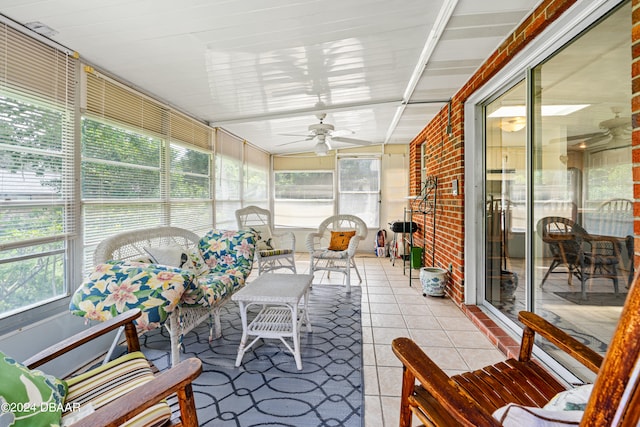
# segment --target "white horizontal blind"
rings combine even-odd
[[[375,228],[379,228],[380,172],[380,158],[341,158],[338,162],[338,170],[339,214],[351,214],[359,217],[364,220],[368,227]]]
[[[202,233],[211,228],[213,212],[211,189],[211,128],[172,110],[168,107],[119,83],[94,73],[87,67],[87,104],[82,123],[82,194],[85,225],[85,266],[92,267],[92,255],[97,244],[110,234],[135,229],[164,225],[174,225]]]
[[[216,191],[216,227],[222,229],[233,229],[237,228],[235,216],[235,211],[241,207],[242,175],[242,166],[243,162],[242,155],[244,141],[219,129],[216,132],[215,185]]]
[[[243,201],[243,205],[256,205],[268,209],[269,179],[270,155],[267,153],[248,144],[245,144],[244,165],[245,167],[243,180],[244,184]]]
[[[65,53],[37,41],[5,25],[0,23],[0,194],[2,201],[0,208],[0,318],[29,307],[67,295],[69,287],[65,279],[69,274],[70,265],[64,261],[69,259],[70,242],[76,235],[77,221],[72,207],[75,203],[73,158],[76,60]]]
[[[321,221],[334,214],[334,196],[333,171],[324,170],[292,171],[281,170],[274,173],[275,188],[274,213],[274,225],[282,227],[301,227],[316,228]]]

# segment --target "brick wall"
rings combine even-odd
[[[633,0],[632,5],[632,68],[631,72],[632,84],[632,126],[633,130],[632,137],[632,152],[633,172],[634,194],[634,215],[635,219],[634,228],[635,242],[634,246],[635,250],[635,260],[636,272],[638,272],[638,266],[640,262],[640,255],[639,251],[640,247],[640,219],[640,186],[640,0]]]
[[[424,142],[427,174],[438,177],[436,229],[435,266],[447,269],[452,266],[452,279],[449,285],[448,294],[457,304],[462,305],[464,294],[464,217],[463,213],[464,193],[464,148],[463,109],[465,100],[478,88],[486,82],[516,54],[565,11],[577,0],[548,0],[542,2],[538,7],[502,44],[487,60],[450,101],[452,133],[446,134],[449,111],[449,105],[445,106],[438,114],[410,144],[410,195],[417,195],[420,190],[420,147]],[[640,63],[634,62],[634,97],[633,110],[634,178],[636,199],[640,199],[640,172],[636,173],[635,164],[640,163],[640,131],[635,129],[640,111]],[[420,224],[420,231],[414,234],[415,245],[422,245],[425,234],[427,238],[424,265],[431,265],[431,238],[433,229],[431,217],[427,216],[424,222],[422,215],[415,215],[413,220]],[[633,19],[634,59],[640,58],[640,43],[636,46],[640,33],[637,16],[640,12],[640,0],[634,0]],[[458,180],[458,196],[452,196],[451,187],[454,179]],[[640,221],[636,220],[636,235],[640,235]],[[640,208],[636,205],[636,217],[640,217]],[[637,241],[636,248],[640,247]]]

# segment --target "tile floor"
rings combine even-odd
[[[417,342],[429,356],[450,375],[488,365],[504,359],[504,355],[483,335],[450,299],[435,297],[423,297],[418,274],[412,274],[413,279],[410,287],[408,275],[404,275],[402,262],[398,260],[393,267],[388,258],[378,258],[364,254],[357,257],[357,264],[363,279],[359,285],[356,274],[352,270],[352,286],[360,286],[362,290],[362,307],[365,409],[365,427],[394,427],[398,425],[399,415],[399,401],[402,366],[393,353],[390,344],[395,337],[406,336]],[[317,272],[314,283],[341,284],[345,275],[334,273],[329,279],[325,272]],[[309,258],[302,255],[295,261],[299,273],[308,272]]]

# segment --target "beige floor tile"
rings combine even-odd
[[[400,397],[383,396],[381,397],[382,413],[382,417],[385,427],[395,427],[399,425],[400,403]],[[366,427],[370,427],[367,424]]]
[[[391,345],[385,344],[378,344],[373,346],[376,355],[375,359],[378,367],[382,366],[393,367],[402,367],[402,363],[400,361],[393,352]]]
[[[380,396],[376,395],[369,396],[365,396],[365,405],[364,418],[366,427],[385,427],[385,423],[383,419],[383,413],[381,401]]]
[[[399,306],[394,301],[391,303],[378,303],[370,302],[369,305],[370,312],[373,314],[400,314],[401,311]]]
[[[465,317],[454,317],[434,316],[443,329],[447,331],[478,331],[477,327],[473,323],[469,318]]]
[[[391,344],[392,340],[397,337],[405,336],[406,337],[410,336],[408,329],[404,328],[372,328],[373,338],[373,344]]]
[[[447,331],[447,334],[454,346],[462,348],[487,348],[491,349],[495,348],[495,347],[484,334],[476,330],[477,331]]]
[[[405,320],[403,316],[398,314],[383,314],[371,313],[371,327],[380,327],[403,328],[407,327]]]
[[[365,343],[367,344],[363,344],[363,349],[362,347],[363,355],[363,365],[373,365],[375,366],[377,362],[376,357],[374,346],[372,343]]]
[[[411,336],[410,336],[419,346],[432,347],[454,347],[453,343],[450,339],[448,334],[442,330],[409,329]]]
[[[487,366],[492,365],[505,360],[505,354],[494,348],[489,349],[467,348],[457,348],[458,352],[469,367],[470,370],[475,370]]]
[[[442,329],[442,325],[438,321],[436,317],[431,315],[429,310],[424,313],[430,313],[423,315],[407,315],[403,316],[406,322],[409,329]]]
[[[364,388],[364,392],[365,396],[370,395],[379,396],[380,392],[377,367],[372,365],[364,365],[363,368]]]
[[[402,367],[388,367],[382,366],[377,368],[378,374],[378,381],[380,389],[380,396],[400,396],[402,380]]]

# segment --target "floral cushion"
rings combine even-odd
[[[251,271],[255,247],[255,235],[252,231],[246,230],[239,231],[219,230],[211,230],[200,240],[199,245],[200,252],[205,263],[212,272],[220,272],[225,273],[231,270],[237,270],[245,279]]]
[[[173,267],[127,261],[103,263],[97,265],[92,273],[74,294],[70,304],[70,311],[74,314],[93,320],[104,321],[130,309],[141,308],[142,316],[135,321],[139,333],[156,328],[164,323],[180,301],[185,290],[196,288],[193,272]]]
[[[38,370],[31,370],[22,364],[0,352],[0,426],[28,427],[39,426],[60,426],[64,400],[68,390],[65,382]]]

